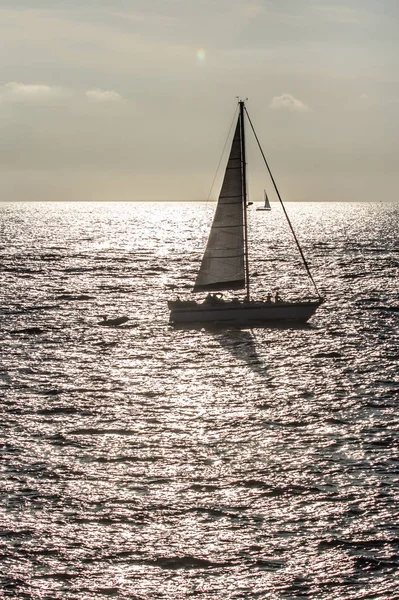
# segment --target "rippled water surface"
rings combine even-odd
[[[1,281],[0,452],[2,474],[0,484],[0,597],[43,599],[133,598],[138,599],[235,598],[390,599],[399,597],[398,381],[398,313],[388,308],[398,305],[398,204],[291,204],[287,207],[318,285],[328,298],[307,327],[246,330],[175,330],[168,325],[167,301],[175,284],[180,295],[189,294],[207,237],[213,209],[212,204],[0,204]],[[310,288],[276,204],[270,213],[250,212],[253,292],[257,298],[278,287],[285,298],[307,294]],[[103,328],[97,324],[104,313],[110,317],[126,315],[130,321],[118,328]]]

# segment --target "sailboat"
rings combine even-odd
[[[175,325],[200,324],[210,325],[221,324],[243,327],[283,322],[306,322],[312,316],[323,301],[318,291],[303,253],[289,219],[243,100],[239,100],[237,121],[223,181],[207,244],[193,289],[194,293],[207,292],[206,298],[200,301],[175,299],[168,302],[170,313],[170,322]],[[255,299],[251,297],[251,287],[249,268],[249,247],[247,213],[247,174],[245,128],[246,120],[250,124],[277,194],[297,245],[309,277],[313,283],[316,293],[316,299],[297,301],[281,301],[277,293],[273,300],[269,293],[265,299]],[[245,290],[244,298],[225,298],[221,291]]]
[[[271,209],[270,203],[268,197],[266,190],[264,190],[264,205],[265,206],[256,208],[257,211],[270,211]]]

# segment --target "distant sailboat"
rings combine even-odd
[[[263,207],[259,207],[255,210],[260,211],[270,211],[271,209],[270,203],[268,197],[266,190],[264,190],[264,205]]]
[[[246,153],[244,119],[245,115],[253,129],[244,101],[239,101],[239,113],[230,153],[210,233],[199,271],[192,292],[217,291],[217,294],[210,294],[201,302],[179,299],[168,302],[171,323],[176,325],[183,324],[230,324],[236,326],[254,326],[266,323],[284,321],[305,322],[312,316],[323,301],[318,291],[285,209],[255,132],[254,133],[263,157],[307,271],[316,291],[317,299],[294,302],[282,301],[277,293],[273,301],[269,293],[266,300],[253,300],[250,295],[250,277],[248,263],[247,191],[246,172]],[[245,298],[241,300],[237,298],[225,299],[220,292],[226,290],[239,290],[246,289]]]

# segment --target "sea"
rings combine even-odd
[[[320,293],[326,298],[308,325],[249,329],[217,328],[176,329],[169,324],[168,299],[189,297],[212,221],[215,203],[57,203],[0,203],[0,299],[1,341],[0,378],[0,598],[45,600],[154,599],[242,599],[391,600],[399,598],[399,384],[398,203],[290,203],[285,205]],[[284,300],[315,295],[280,207],[274,202],[270,213],[249,208],[251,296],[258,299],[277,291]],[[103,317],[128,317],[126,324],[109,328],[98,325]]]

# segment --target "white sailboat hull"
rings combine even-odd
[[[169,302],[170,314],[170,322],[175,324],[188,323],[226,323],[234,325],[252,325],[276,322],[289,322],[304,323],[308,321],[320,305],[322,301],[296,302],[283,302],[279,303],[255,301],[248,302],[230,301],[222,301],[217,305],[210,305],[206,302],[202,303],[178,301]]]

